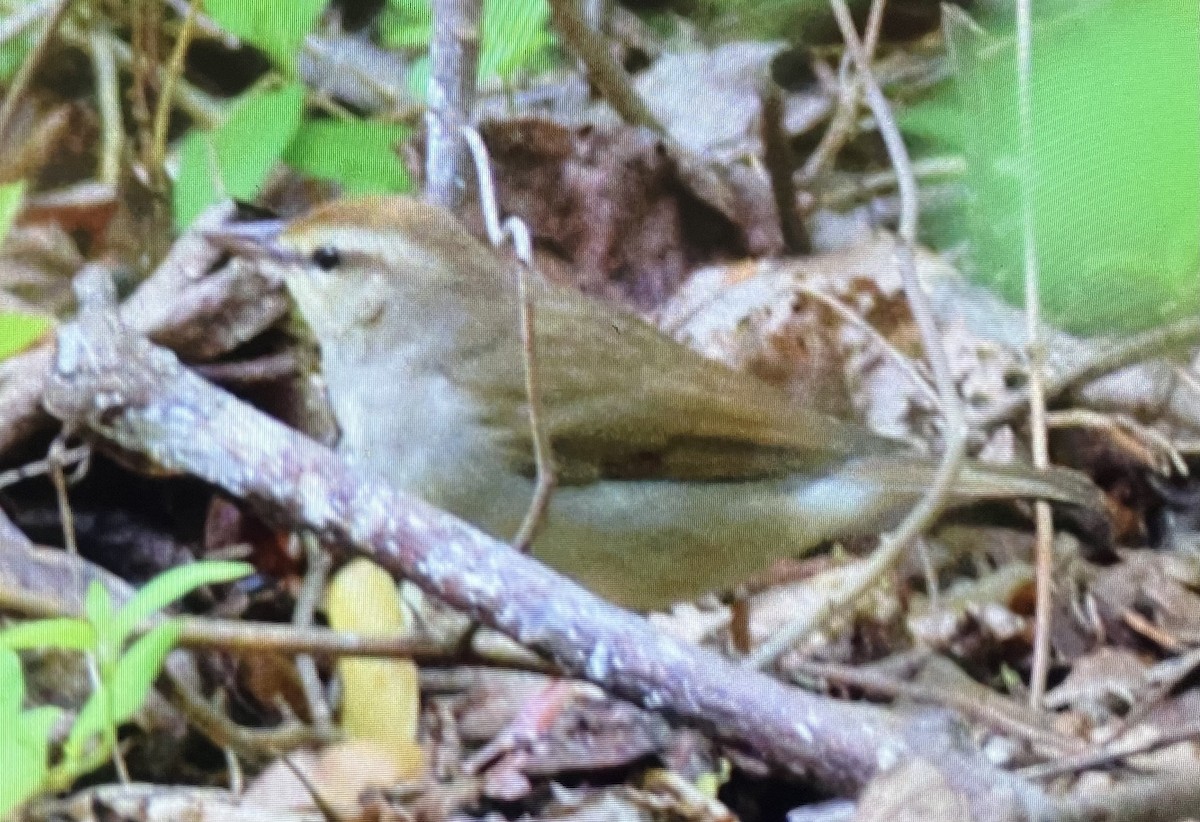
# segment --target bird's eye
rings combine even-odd
[[[311,259],[313,264],[322,270],[328,272],[340,265],[342,261],[341,256],[337,249],[332,246],[320,246],[312,252]]]

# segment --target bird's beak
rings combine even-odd
[[[285,221],[273,219],[265,219],[245,222],[234,222],[207,229],[202,232],[204,237],[216,247],[233,255],[255,259],[268,259],[281,262],[288,262],[299,258],[296,254],[280,246],[278,239],[285,225]]]

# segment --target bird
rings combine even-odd
[[[533,556],[618,604],[646,611],[730,588],[778,560],[839,538],[879,533],[895,525],[928,489],[939,461],[902,441],[803,405],[774,385],[701,356],[632,313],[530,272],[525,275],[537,360],[540,425],[550,447],[557,483],[532,544]],[[534,493],[537,473],[523,358],[518,265],[472,235],[450,212],[411,196],[376,195],[333,200],[295,219],[231,223],[210,235],[213,242],[252,261],[266,275],[281,278],[320,350],[320,367],[340,433],[339,449],[358,466],[499,538],[510,541],[520,528]],[[959,506],[982,500],[1037,498],[1093,511],[1102,510],[1102,493],[1087,477],[1068,468],[988,464],[968,459],[962,468],[949,504]]]

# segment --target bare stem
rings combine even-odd
[[[327,580],[332,561],[331,557],[322,549],[316,537],[306,532],[299,535],[308,566],[293,612],[292,625],[301,629],[310,627]],[[314,658],[310,654],[297,654],[295,664],[314,727],[321,733],[329,733],[333,727],[332,712],[326,698]]]
[[[428,87],[426,179],[425,196],[430,201],[456,213],[461,207],[466,184],[465,174],[469,161],[461,130],[469,124],[474,107],[480,42],[481,0],[435,0],[432,5],[434,27],[430,50],[431,72]]]
[[[1036,468],[1045,470],[1049,464],[1045,390],[1042,375],[1047,355],[1040,334],[1040,291],[1036,233],[1032,201],[1034,187],[1032,98],[1031,93],[1032,61],[1032,10],[1030,0],[1017,0],[1017,81],[1021,203],[1024,258],[1026,327],[1029,375],[1029,397],[1032,459]],[[1029,693],[1030,707],[1039,708],[1044,697],[1050,661],[1053,520],[1049,502],[1035,501],[1035,625]]]
[[[579,9],[577,0],[549,0],[553,24],[567,46],[584,64],[588,77],[604,98],[626,122],[647,127],[662,136],[667,136],[667,132],[632,85],[627,74],[611,53],[604,39],[589,27]]]
[[[854,134],[856,125],[859,100],[862,94],[863,82],[861,73],[856,73],[852,82],[841,81],[837,104],[829,125],[817,147],[813,150],[801,171],[801,179],[806,183],[814,180],[833,163],[837,155]],[[873,60],[879,37],[886,0],[872,0],[863,43],[863,53],[868,62]]]
[[[182,74],[184,59],[196,28],[197,17],[203,0],[191,0],[171,54],[162,73],[162,88],[158,98],[154,115],[150,142],[147,148],[147,169],[157,188],[165,192],[167,180],[165,166],[166,147],[169,118],[176,86]]]
[[[536,484],[529,507],[513,542],[514,547],[523,552],[528,551],[543,520],[557,483],[557,478],[549,437],[543,424],[542,395],[537,364],[535,328],[535,306],[529,284],[529,275],[533,268],[532,241],[527,227],[519,218],[511,217],[502,222],[486,147],[479,133],[474,128],[463,128],[463,136],[475,165],[481,208],[489,241],[498,247],[511,238],[521,265],[517,273],[520,314],[519,320],[526,391],[536,472]]]
[[[764,162],[767,169],[781,229],[787,251],[792,254],[805,254],[811,252],[811,241],[806,228],[797,211],[794,178],[794,159],[783,124],[783,101],[779,87],[769,79],[762,95],[761,112],[761,132]]]
[[[121,116],[119,80],[111,41],[93,31],[89,38],[89,48],[95,79],[96,95],[102,128],[98,177],[103,183],[114,187],[119,183],[121,152],[124,140],[124,133]]]
[[[1116,371],[1168,350],[1200,342],[1200,317],[1188,316],[1161,328],[1155,328],[1127,338],[1096,347],[1095,355],[1052,377],[1043,381],[1045,396],[1054,396],[1078,385]],[[984,429],[1009,421],[1030,405],[1030,388],[1024,388],[972,421],[973,425]]]

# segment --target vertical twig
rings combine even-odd
[[[317,538],[309,532],[303,532],[299,536],[307,562],[307,569],[294,608],[292,622],[296,627],[310,627],[313,623],[313,617],[325,587],[332,561],[331,555],[323,550]],[[296,668],[308,706],[312,725],[322,736],[330,736],[333,728],[332,712],[327,702],[314,657],[310,654],[298,654],[295,659]]]
[[[945,437],[948,452],[966,440],[964,414],[946,354],[924,288],[917,277],[913,258],[919,222],[919,204],[917,186],[910,159],[900,131],[891,112],[888,102],[875,78],[857,35],[845,0],[830,0],[836,19],[861,75],[866,100],[876,120],[889,157],[896,171],[900,202],[898,233],[900,240],[899,266],[904,282],[906,297],[921,334],[922,341],[934,378],[946,427]],[[956,465],[950,480],[957,471]]]
[[[71,0],[60,0],[52,9],[46,19],[46,23],[34,46],[23,62],[10,84],[0,108],[0,142],[4,139],[15,114],[18,103],[27,89],[37,68],[43,59],[56,32],[71,4]]]
[[[431,71],[428,89],[426,178],[425,195],[429,201],[457,213],[462,203],[468,159],[462,129],[469,124],[474,109],[480,42],[481,0],[434,0],[432,5],[433,21],[433,37],[431,43]]]
[[[64,547],[69,554],[78,555],[78,550],[75,523],[68,493],[68,484],[64,469],[69,453],[66,447],[64,435],[60,434],[52,441],[47,459],[48,473],[55,491],[63,534]]]
[[[582,17],[590,29],[604,35],[608,30],[613,11],[613,0],[582,0]]]
[[[158,9],[157,0],[135,0],[130,5],[130,31],[127,52],[130,83],[128,94],[129,113],[138,151],[139,160],[146,166],[150,148],[153,116],[150,103],[153,82],[157,80],[161,85],[161,79],[156,77],[158,66],[157,55]],[[153,185],[153,175],[148,172],[144,184]],[[112,46],[119,59],[120,52],[114,39]],[[102,33],[93,30],[92,37],[102,37]]]
[[[522,551],[528,551],[544,518],[557,483],[557,477],[548,435],[545,429],[535,343],[534,305],[529,288],[529,263],[524,263],[518,273],[518,287],[521,310],[521,335],[525,380],[536,472],[535,490],[525,517],[513,541],[514,547]]]
[[[581,13],[576,0],[549,0],[553,25],[567,46],[584,64],[588,77],[604,98],[627,123],[644,126],[663,136],[667,136],[667,132],[632,85],[626,72],[610,52],[604,39],[590,28]]]
[[[140,134],[147,134],[150,117],[148,105],[140,98],[144,97],[144,89],[152,76],[155,82],[162,83],[164,71],[151,58],[133,50],[130,45],[106,32],[94,30],[98,36],[106,40],[114,55],[118,65],[127,69],[135,77],[131,87],[132,110],[137,121]],[[173,104],[195,121],[198,126],[207,129],[215,128],[226,120],[225,104],[180,78],[175,83]],[[65,40],[82,48],[88,48],[89,33],[75,26],[68,20],[62,27],[62,34]],[[131,40],[149,39],[139,34],[132,34]],[[134,21],[141,20],[140,16],[134,15]]]
[[[787,251],[792,254],[805,254],[811,252],[811,242],[806,228],[797,211],[794,181],[794,159],[783,122],[783,99],[778,85],[768,78],[762,94],[760,124],[764,163],[767,169],[782,234]]]
[[[536,474],[535,490],[528,509],[512,544],[521,552],[529,549],[543,520],[557,483],[557,477],[549,438],[543,423],[544,418],[536,351],[535,322],[535,306],[529,286],[529,272],[533,269],[532,242],[527,227],[516,217],[501,222],[486,147],[477,131],[467,127],[463,133],[475,165],[481,208],[490,242],[495,246],[501,245],[506,237],[511,238],[521,265],[518,271],[518,292],[523,362]]]
[[[1017,0],[1017,61],[1018,131],[1022,229],[1024,252],[1025,306],[1029,377],[1029,395],[1032,456],[1035,468],[1045,470],[1049,464],[1044,385],[1042,380],[1045,352],[1040,336],[1040,289],[1035,226],[1032,200],[1034,190],[1033,145],[1033,120],[1031,86],[1032,62],[1032,37],[1031,0]],[[1040,710],[1045,691],[1050,659],[1050,634],[1052,579],[1052,513],[1048,502],[1039,499],[1035,504],[1035,578],[1036,582],[1034,646],[1030,677],[1030,706]]]
[[[110,40],[101,35],[98,31],[89,32],[89,50],[94,73],[97,102],[101,123],[101,143],[98,176],[102,183],[115,187],[119,182],[121,154],[124,134],[121,116],[119,82],[115,58]]]
[[[147,170],[156,190],[165,191],[167,180],[165,165],[166,148],[169,117],[175,95],[175,87],[182,73],[184,60],[195,30],[196,19],[202,5],[202,0],[191,0],[188,10],[178,33],[175,44],[161,77],[161,86],[154,112],[149,144],[146,150],[146,160]]]
[[[851,82],[841,81],[837,105],[822,139],[810,155],[800,173],[801,181],[812,182],[833,162],[837,155],[854,133],[859,103],[863,87],[863,80],[860,73],[856,73]],[[886,0],[872,0],[863,41],[863,53],[868,62],[873,60],[880,33]]]

